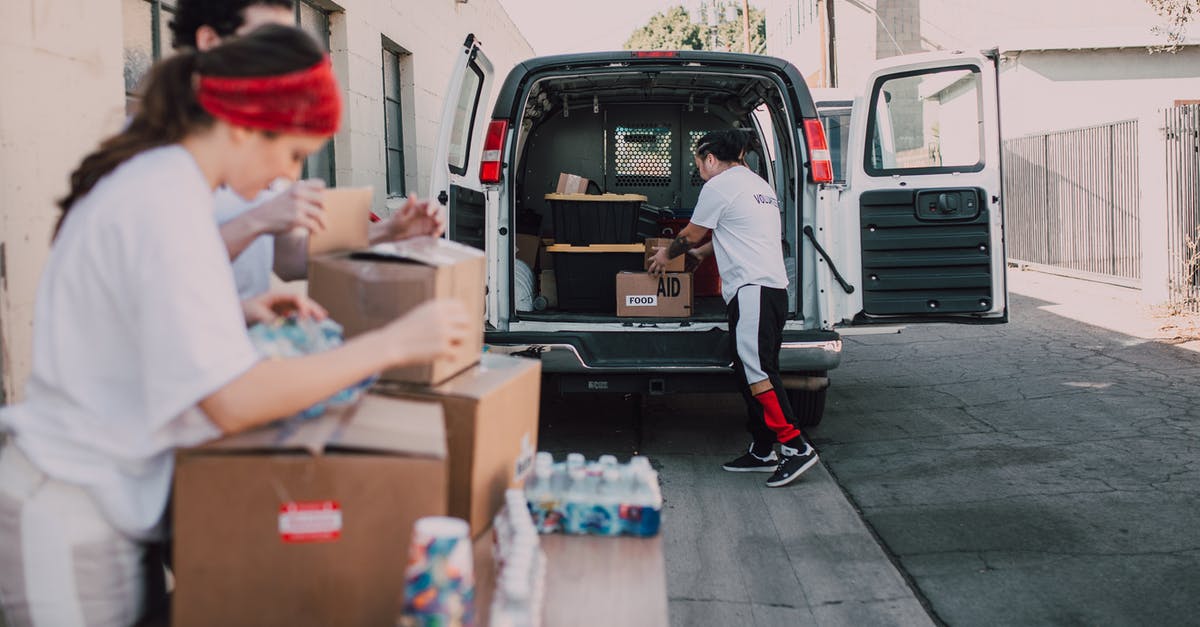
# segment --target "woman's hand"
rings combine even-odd
[[[391,351],[393,364],[400,365],[427,363],[450,358],[454,350],[466,343],[471,327],[468,312],[459,300],[442,299],[427,302],[415,308],[405,315],[380,329],[385,344],[384,349]]]
[[[250,210],[261,225],[261,232],[280,235],[301,227],[309,233],[323,231],[326,226],[324,218],[323,203],[325,184],[321,179],[307,179],[296,182],[283,192]]]
[[[303,295],[280,292],[268,292],[258,296],[242,301],[243,313],[248,326],[258,323],[272,323],[280,317],[294,315],[301,318],[308,318],[316,320],[322,320],[329,316],[327,311],[314,301]]]
[[[396,241],[423,236],[439,236],[443,233],[445,225],[444,218],[437,204],[433,203],[428,200],[420,200],[410,194],[403,206],[388,219],[371,225],[370,240],[372,244],[391,241]]]

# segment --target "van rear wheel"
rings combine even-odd
[[[798,424],[802,428],[816,427],[822,421],[828,387],[827,383],[818,389],[787,389],[787,395]],[[824,372],[818,374],[824,376]]]

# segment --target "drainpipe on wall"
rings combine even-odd
[[[825,0],[824,2],[826,9],[826,18],[828,33],[827,74],[828,87],[838,87],[836,45],[837,39],[836,34],[835,11],[834,6],[836,0]]]

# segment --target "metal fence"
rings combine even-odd
[[[1058,272],[1135,287],[1140,285],[1141,266],[1137,122],[1132,120],[1004,141],[1006,236],[1010,260],[1051,268]]]
[[[1171,304],[1184,311],[1200,312],[1200,251],[1197,246],[1200,239],[1200,105],[1186,105],[1165,110],[1163,131],[1165,145],[1167,244],[1169,270],[1168,283]]]

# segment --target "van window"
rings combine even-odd
[[[872,95],[865,165],[868,175],[912,174],[963,171],[978,171],[983,168],[982,139],[982,95],[980,74],[976,68],[956,68],[946,70],[908,74],[889,78],[876,84]]]
[[[832,110],[820,110],[819,117],[824,128],[832,162],[834,183],[845,183],[845,161],[849,140],[851,108]]]
[[[451,132],[448,156],[448,163],[450,170],[456,174],[462,175],[466,173],[470,151],[471,134],[474,127],[477,105],[483,81],[482,71],[473,63],[468,66],[463,79],[464,83],[460,92]]]
[[[616,126],[614,148],[616,185],[620,187],[667,187],[672,185],[672,129],[665,125],[648,125],[644,126]]]

